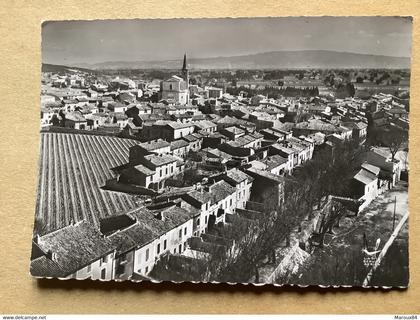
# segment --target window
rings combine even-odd
[[[188,234],[187,233],[187,227],[185,227],[184,231],[184,235]]]
[[[197,225],[201,224],[200,223],[200,219],[198,217],[197,221]]]
[[[149,247],[146,251],[146,256],[145,261],[148,261],[149,257]]]
[[[183,237],[182,236],[182,229],[180,229],[179,232],[179,238]]]
[[[232,207],[233,201],[231,197],[230,202],[230,207]]]
[[[121,255],[120,259],[120,263],[123,264],[127,262],[127,254],[122,254],[124,255]]]
[[[166,176],[168,173],[168,168],[166,166],[165,171]]]
[[[164,246],[163,250],[166,250],[167,246],[167,240],[164,240]]]
[[[118,275],[123,275],[125,273],[125,269],[124,265],[118,265],[116,272]]]
[[[174,168],[175,167],[171,166],[171,173],[173,173]]]
[[[179,244],[179,253],[183,252],[182,251],[182,244]]]
[[[157,254],[161,253],[160,252],[160,244],[158,244],[157,247]]]
[[[171,83],[169,86],[169,90],[173,90],[173,87]]]
[[[102,269],[101,274],[101,279],[105,279],[106,277],[106,269]]]
[[[162,177],[162,170],[160,168],[159,171],[160,177]]]
[[[108,256],[109,255],[105,256],[101,259],[101,266],[102,264],[103,263],[107,263],[108,261]]]

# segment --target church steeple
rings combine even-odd
[[[183,62],[182,71],[182,76],[186,84],[186,88],[188,92],[188,99],[189,97],[189,72],[187,66],[187,61],[186,52],[184,55]]]
[[[187,60],[186,53],[184,54],[182,70],[181,71],[183,80],[185,81],[186,97],[187,105],[189,101],[189,72],[187,66]]]
[[[183,65],[182,70],[183,72],[187,70],[188,70],[187,67],[186,53],[184,53]]]

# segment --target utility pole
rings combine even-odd
[[[395,227],[396,210],[396,197],[395,195],[394,207],[393,220],[393,224],[392,231],[394,231]]]

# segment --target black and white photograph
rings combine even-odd
[[[410,74],[412,35],[412,18],[391,16],[352,17],[297,17],[46,21],[42,25],[42,69],[40,83],[40,128],[39,163],[30,273],[33,277],[83,280],[222,283],[234,284],[405,288],[409,286],[408,217]]]

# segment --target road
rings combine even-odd
[[[361,285],[369,271],[370,267],[365,265],[367,255],[362,252],[365,234],[369,251],[374,251],[376,243],[380,241],[378,250],[381,250],[391,235],[393,230],[394,205],[395,207],[395,227],[408,209],[408,188],[406,182],[400,182],[395,188],[381,195],[370,204],[367,209],[356,217],[345,217],[340,222],[340,226],[334,228],[333,234],[326,237],[324,248],[317,248],[296,275],[292,276],[290,282],[305,285],[311,284],[322,285]],[[408,227],[406,223],[391,247],[380,266],[375,272],[372,279],[371,285],[390,286],[406,286],[408,279]]]

